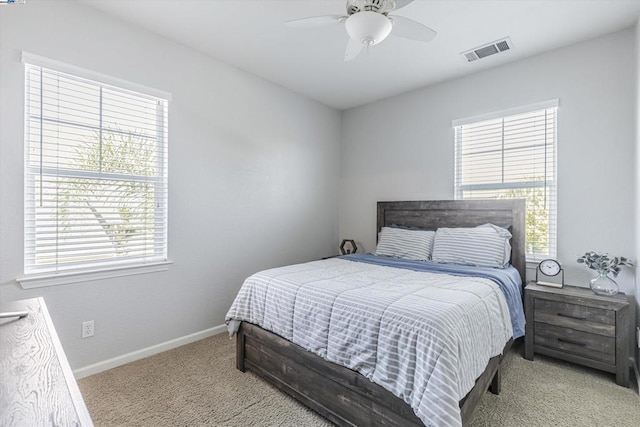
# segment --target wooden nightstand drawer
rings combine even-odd
[[[568,328],[580,331],[612,337],[615,337],[615,311],[599,308],[559,302],[542,299],[535,299],[534,306],[535,314],[535,321]]]
[[[615,364],[615,338],[578,331],[572,329],[536,322],[535,327],[534,345],[541,346],[573,354],[586,358],[611,364]]]

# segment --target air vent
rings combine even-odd
[[[508,50],[512,48],[512,43],[509,37],[505,38],[476,48],[460,53],[465,57],[468,62],[470,62]]]

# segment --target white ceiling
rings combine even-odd
[[[283,24],[289,20],[313,16],[345,13],[345,0],[82,0],[87,4],[122,19],[338,109],[350,108],[437,82],[517,60],[537,53],[616,31],[634,25],[640,15],[640,0],[616,0],[586,1],[560,0],[534,1],[516,0],[490,1],[468,0],[453,1],[417,0],[393,13],[416,20],[436,30],[439,35],[428,44],[391,36],[352,62],[344,63],[343,57],[348,37],[342,25],[318,28],[290,28]],[[513,50],[469,63],[458,53],[509,35],[513,44]]]

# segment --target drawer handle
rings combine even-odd
[[[567,339],[561,338],[557,338],[558,341],[574,345],[582,347],[586,347],[587,345],[587,344]]]
[[[587,320],[586,317],[582,317],[574,316],[566,314],[559,312],[556,314],[561,317],[571,318],[572,319],[584,321]]]

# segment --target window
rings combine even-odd
[[[527,262],[556,256],[556,122],[558,101],[548,102],[480,117],[454,121],[455,137],[455,199],[484,199],[521,198],[526,199],[526,252]]]
[[[93,271],[116,270],[120,268],[167,262],[167,115],[168,100],[61,71],[36,64],[43,61],[26,56],[25,61],[25,275],[41,275]]]

